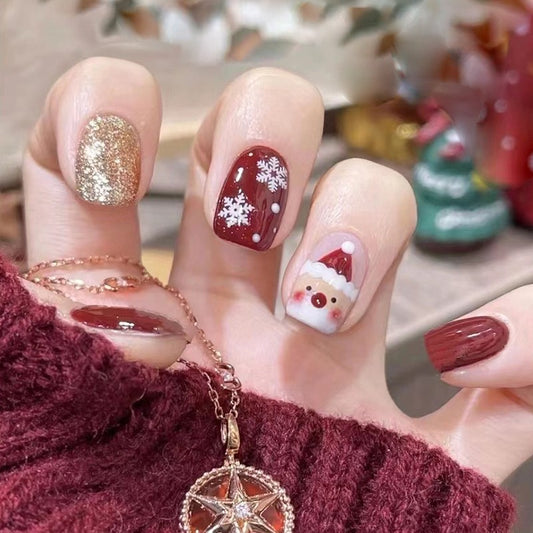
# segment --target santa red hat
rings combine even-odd
[[[342,291],[351,301],[355,301],[358,292],[352,280],[352,255],[355,249],[354,243],[349,241],[344,241],[339,249],[334,250],[317,261],[306,261],[302,269],[302,273],[306,273],[316,278],[321,279],[329,284],[336,289]]]

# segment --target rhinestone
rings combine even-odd
[[[249,504],[244,501],[239,503],[234,506],[234,515],[237,519],[244,520],[251,518],[253,515],[253,513],[251,509]]]

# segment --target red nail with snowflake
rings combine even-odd
[[[226,179],[218,200],[213,223],[214,232],[223,239],[260,251],[267,250],[272,244],[279,229],[288,195],[289,179],[288,167],[279,153],[267,147],[257,146],[245,151],[237,158]]]

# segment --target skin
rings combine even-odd
[[[400,412],[389,396],[384,375],[385,331],[396,270],[415,224],[415,203],[410,186],[400,174],[375,163],[357,159],[343,161],[330,169],[316,187],[303,238],[283,275],[281,299],[286,302],[303,263],[315,245],[330,232],[351,232],[361,239],[369,256],[367,273],[358,298],[338,333],[326,336],[287,317],[279,321],[273,314],[278,284],[282,243],[292,229],[321,138],[324,106],[316,89],[298,76],[274,69],[257,69],[244,74],[229,85],[202,124],[192,148],[190,179],[169,283],[184,292],[202,326],[236,370],[246,389],[271,397],[291,401],[322,413],[371,421],[442,447],[463,466],[473,467],[496,482],[500,482],[533,453],[533,360],[528,349],[533,341],[532,312],[533,287],[520,288],[470,314],[492,315],[509,324],[511,340],[498,357],[442,375],[446,382],[466,388],[437,412],[415,420]],[[148,188],[155,160],[161,117],[161,100],[156,82],[143,67],[115,59],[93,58],[80,63],[61,77],[51,90],[29,143],[24,164],[24,176],[29,264],[61,257],[109,254],[140,258],[140,233],[136,207],[103,207],[86,203],[76,194],[74,172],[76,149],[84,125],[96,113],[114,113],[129,120],[139,133],[142,149],[140,200]],[[238,154],[251,145],[266,145],[283,154],[290,169],[290,190],[286,212],[272,249],[262,254],[221,240],[212,233],[212,220],[222,182]],[[187,325],[186,318],[173,297],[155,286],[136,292],[100,295],[76,293],[75,298],[86,304],[126,305],[160,313]],[[179,353],[159,338],[140,339],[131,334],[113,335],[112,339],[128,358],[159,367],[171,367]],[[73,302],[27,283],[27,287],[39,300],[56,305],[66,321]],[[206,353],[195,339],[182,355],[207,365]],[[75,273],[86,279],[102,280],[102,273],[86,267]],[[130,274],[122,265],[110,265],[105,275]]]

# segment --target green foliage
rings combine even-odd
[[[392,5],[382,9],[372,6],[373,2],[368,0],[330,0],[325,7],[323,15],[327,17],[339,9],[345,7],[361,8],[362,13],[354,19],[352,26],[341,42],[345,44],[360,35],[366,32],[382,29],[387,29],[388,25],[395,20],[411,7],[423,1],[424,0],[395,0]]]
[[[385,26],[387,22],[387,20],[383,13],[379,10],[374,8],[369,8],[362,13],[354,22],[348,33],[343,38],[341,42],[344,44],[348,42],[355,37],[366,32],[376,30]]]
[[[361,9],[362,13],[354,19],[352,26],[345,36],[342,39],[342,44],[345,44],[353,39],[366,32],[372,31],[383,30],[388,31],[390,25],[411,8],[423,2],[423,0],[392,0],[388,6],[382,8],[376,7],[377,2],[370,0],[329,0],[323,11],[323,15],[325,18],[341,8],[351,7]],[[474,0],[482,4],[495,3],[510,8],[520,9],[523,4],[523,0]]]
[[[393,8],[390,15],[390,20],[394,20],[403,14],[403,13],[414,5],[419,3],[424,0],[397,0],[396,4]]]

